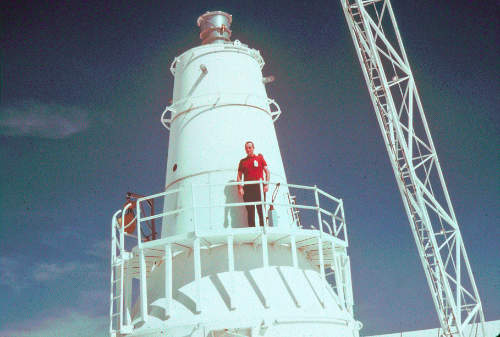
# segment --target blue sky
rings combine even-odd
[[[289,183],[315,185],[343,200],[348,223],[356,316],[364,323],[363,334],[430,328],[439,325],[403,207],[339,2],[295,2],[231,3],[207,1],[202,4],[174,1],[106,5],[91,1],[45,3],[21,2],[4,6],[2,24],[2,59],[0,103],[0,241],[0,336],[98,336],[107,333],[109,290],[109,224],[112,213],[122,205],[127,190],[149,195],[163,190],[168,134],[158,120],[172,93],[173,79],[168,69],[174,57],[199,43],[196,17],[208,10],[225,10],[233,15],[233,37],[261,51],[266,63],[264,75],[275,75],[276,81],[268,86],[268,95],[279,103],[283,112],[275,125]],[[400,0],[393,5],[456,212],[488,320],[500,319],[500,255],[499,251],[500,131],[498,64],[498,6],[493,2],[456,1],[450,4]]]

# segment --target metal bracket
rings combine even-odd
[[[279,106],[276,101],[270,98],[267,98],[267,102],[269,105],[269,112],[272,119],[274,123],[279,117],[281,113],[281,110]],[[276,110],[273,111],[272,106],[273,108],[273,105]]]
[[[166,107],[161,116],[160,120],[162,124],[166,129],[170,131],[170,127],[172,119],[172,114],[176,112],[172,107],[172,105]],[[166,116],[169,111],[171,112],[170,118],[166,118]]]
[[[174,77],[175,75],[176,67],[177,63],[179,60],[179,58],[177,57],[175,57],[171,64],[170,68],[170,72],[171,72]]]

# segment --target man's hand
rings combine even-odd
[[[243,196],[244,195],[244,191],[242,186],[238,186],[238,191],[240,196]]]
[[[268,165],[264,166],[265,179],[265,183],[266,182],[268,183],[270,179],[270,173],[268,167],[266,166]],[[269,189],[268,184],[264,184],[264,194],[266,191],[267,193]]]

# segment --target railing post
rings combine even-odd
[[[124,305],[125,325],[128,325],[127,326],[131,324],[131,312],[132,289],[132,279],[131,274],[129,268],[125,273],[125,279],[126,281],[124,287]]]
[[[323,252],[323,243],[321,235],[320,237],[319,235],[317,241],[318,247],[318,251],[320,267],[320,274],[323,280],[324,279],[325,279],[324,257]]]
[[[140,228],[141,224],[140,218],[141,216],[140,201],[139,200],[136,204],[136,226],[138,245],[139,250],[142,246],[141,227]]]
[[[347,245],[348,243],[348,236],[346,228],[346,222],[344,212],[343,204],[343,200],[341,198],[339,202],[340,203],[340,207],[342,223],[341,225],[344,236],[343,238],[346,243]]]
[[[148,314],[147,309],[147,299],[146,268],[146,264],[145,259],[144,250],[141,246],[139,249],[140,277],[140,309],[142,321],[146,322]]]
[[[262,251],[263,257],[262,255],[263,261],[263,267],[268,267],[269,265],[268,249],[267,238],[267,231],[268,227],[267,218],[267,209],[264,198],[265,196],[263,189],[263,182],[260,178],[259,182],[261,198],[262,215],[263,217],[264,229],[263,233],[261,237]]]
[[[322,240],[323,236],[323,227],[321,213],[319,203],[318,189],[316,185],[314,185],[315,203],[316,203],[317,215],[319,227],[320,234],[318,238],[318,248],[320,263],[320,273],[322,278],[325,279],[324,261],[323,250],[323,244]]]
[[[165,317],[166,319],[170,317],[171,313],[172,302],[173,294],[172,288],[173,280],[173,271],[172,264],[173,266],[172,255],[171,244],[166,244],[164,248],[165,248],[165,252],[164,256],[165,260],[165,285],[164,283],[165,289],[165,300],[166,298]]]
[[[260,190],[261,202],[262,213],[264,226],[264,233],[267,233],[268,226],[267,221],[267,208],[265,202],[265,194],[263,190],[263,182],[261,178],[259,181]]]
[[[120,288],[119,297],[120,295],[119,302],[119,307],[120,305],[119,312],[119,317],[120,323],[119,322],[120,331],[123,327],[123,317],[124,297],[124,263],[125,263],[124,259],[124,255],[125,254],[121,253],[120,268]]]
[[[323,249],[323,227],[321,213],[319,203],[318,189],[316,185],[314,185],[314,191],[318,222],[319,226],[318,227],[320,232],[319,234],[317,243],[318,243],[319,266],[321,279],[327,282],[325,274],[324,258]],[[324,288],[322,292],[324,298],[326,288]],[[326,304],[326,301],[322,301],[323,308]]]
[[[337,293],[338,296],[341,301],[341,305],[344,309],[346,306],[346,300],[344,292],[343,275],[343,269],[340,262],[340,259],[335,249],[335,247],[334,242],[331,243],[332,249],[332,264],[334,268],[334,274]]]
[[[227,237],[228,253],[228,271],[230,272],[234,272],[234,238],[232,234]]]
[[[140,309],[141,317],[144,322],[147,321],[148,312],[147,311],[147,292],[146,265],[144,251],[142,247],[142,240],[140,227],[141,223],[140,216],[141,218],[140,201],[138,201],[136,205],[136,225],[138,245],[137,245],[139,252],[139,262],[140,284]]]
[[[193,247],[194,253],[193,251],[194,259],[194,269],[195,283],[196,309],[196,313],[200,313],[201,311],[201,272],[200,249],[200,240],[197,236],[194,240]]]
[[[122,219],[121,226],[119,229],[120,239],[120,255],[122,255],[125,249],[124,248],[124,242],[125,238],[124,234],[125,230],[125,218],[124,213],[126,212],[127,206],[123,212],[122,210],[121,219]]]
[[[296,245],[296,241],[295,234],[291,234],[290,239],[292,259],[292,263],[294,268],[298,268],[297,249]]]
[[[317,243],[319,259],[319,268],[321,280],[324,282],[327,282],[325,274],[324,262],[323,249],[323,243],[321,235],[320,234],[317,238]],[[326,307],[325,295],[326,291],[326,284],[322,284],[321,293],[321,306]]]
[[[316,204],[317,212],[318,224],[318,228],[320,231],[321,238],[323,235],[323,227],[321,214],[319,202],[318,189],[316,185],[314,185],[315,202]]]
[[[113,319],[114,299],[113,301],[115,285],[114,279],[115,271],[116,249],[116,231],[115,227],[116,221],[115,219],[117,214],[115,214],[112,219],[111,224],[111,268],[110,291],[110,327],[109,329],[111,334],[113,331]]]
[[[234,287],[234,276],[235,278],[234,271],[234,239],[233,234],[231,234],[227,236],[228,261],[228,268],[230,281],[229,290],[229,306],[230,310],[234,310],[235,309],[233,301]]]
[[[197,226],[196,211],[195,200],[194,185],[192,181],[191,182],[191,190],[192,208],[193,214],[194,232],[196,237],[198,232],[197,230]]]
[[[353,297],[352,282],[351,277],[350,260],[349,256],[346,256],[345,266],[346,278],[346,289],[345,289],[347,293],[346,296],[346,304],[347,308],[350,313],[353,313]]]
[[[268,247],[267,234],[264,232],[261,237],[262,251],[263,257],[262,255],[263,261],[263,267],[268,267],[269,265]]]
[[[124,276],[123,274],[124,270],[124,266],[125,260],[124,262],[125,250],[124,242],[125,240],[125,214],[128,209],[132,205],[128,204],[127,205],[124,211],[122,211],[121,218],[122,219],[121,226],[119,229],[120,237],[120,255],[121,259],[120,292],[120,330],[122,329],[123,325],[123,286],[124,288],[123,281]]]

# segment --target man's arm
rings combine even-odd
[[[267,183],[269,182],[270,178],[270,174],[269,170],[267,166],[264,166],[265,179],[266,183]],[[265,184],[264,187],[264,192],[267,192],[269,188],[268,185],[268,184]]]
[[[237,177],[237,182],[241,182],[242,180],[242,171],[238,170]],[[238,185],[238,191],[241,196],[245,195],[244,194],[243,185]]]

